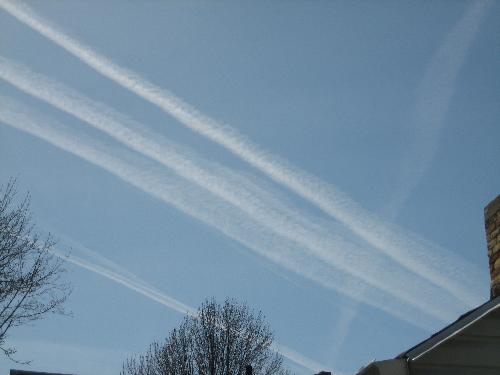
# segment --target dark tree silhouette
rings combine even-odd
[[[214,300],[207,300],[201,306],[195,316],[187,316],[179,327],[171,332],[163,343],[153,342],[146,354],[128,359],[124,364],[120,375],[199,375],[244,375],[246,371],[246,365],[252,365],[254,374],[272,375],[277,374],[289,374],[283,366],[283,360],[281,355],[271,350],[273,335],[261,312],[255,313],[250,310],[246,304],[241,304],[233,300],[226,300],[222,306]]]
[[[16,203],[16,183],[14,179],[5,185],[0,187],[0,350],[8,357],[13,360],[12,355],[16,352],[15,348],[9,347],[6,342],[9,332],[13,328],[44,317],[47,313],[64,313],[63,305],[70,291],[69,285],[63,281],[61,277],[63,272],[62,261],[50,254],[55,242],[49,234],[45,239],[41,239],[34,231],[29,208],[29,195],[25,196],[20,202]]]

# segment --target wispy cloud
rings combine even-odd
[[[475,38],[482,20],[491,1],[474,1],[466,9],[463,15],[447,34],[428,64],[423,77],[417,89],[417,97],[410,125],[414,128],[416,137],[413,141],[413,146],[408,148],[409,153],[403,156],[403,164],[395,193],[388,197],[384,210],[391,219],[397,217],[404,204],[422,178],[436,154],[438,146],[440,133],[445,123],[445,118],[452,98],[455,92],[457,78]],[[354,301],[345,307],[344,311],[337,323],[332,357],[337,358],[359,309],[359,302]]]
[[[406,268],[443,288],[469,306],[477,304],[479,300],[477,291],[481,288],[475,282],[480,279],[480,272],[455,254],[420,238],[389,222],[385,222],[379,217],[363,208],[346,194],[333,186],[277,157],[254,144],[235,129],[206,116],[166,90],[155,85],[135,73],[116,64],[96,51],[59,30],[22,3],[5,0],[1,0],[0,5],[13,16],[65,49],[100,73],[157,106],[191,129],[226,148],[277,182],[285,186],[343,223],[353,232]],[[463,274],[468,274],[469,286],[465,286],[462,279]]]
[[[171,142],[160,134],[152,132],[147,128],[108,107],[96,102],[65,86],[0,56],[0,77],[25,92],[47,102],[104,132],[134,150],[166,166],[185,179],[207,190],[219,198],[238,208],[267,229],[296,243],[311,256],[317,257],[328,264],[361,280],[372,287],[378,288],[409,304],[426,311],[442,321],[450,319],[461,308],[457,301],[449,300],[445,303],[436,288],[423,282],[418,276],[395,267],[392,272],[381,272],[373,266],[381,262],[380,255],[345,240],[327,227],[319,227],[317,218],[290,208],[276,198],[264,193],[265,189],[255,181],[251,181],[218,164],[205,161],[194,152]],[[405,290],[400,289],[401,282],[408,286]]]
[[[398,318],[425,329],[429,326],[429,322],[435,322],[435,317],[424,310],[417,311],[415,306],[396,300],[385,292],[375,289],[367,297],[360,294],[363,284],[360,280],[332,267],[324,262],[304,254],[302,248],[295,243],[273,233],[234,207],[178,177],[171,176],[162,168],[134,153],[111,146],[77,133],[75,126],[70,129],[37,113],[35,114],[28,107],[3,96],[0,102],[0,121],[17,129],[27,132],[104,169],[148,194],[217,230],[263,257],[302,277],[309,279],[326,288],[331,289],[386,312]]]
[[[416,91],[416,102],[410,120],[410,126],[414,136],[403,159],[396,192],[390,196],[389,201],[385,210],[391,215],[396,215],[420,181],[429,167],[437,151],[441,132],[444,125],[449,106],[456,89],[457,78],[475,38],[488,7],[492,2],[488,0],[472,1],[460,19],[447,34],[427,65],[424,75]]]

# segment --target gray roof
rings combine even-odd
[[[362,375],[480,375],[500,375],[500,296],[462,315],[454,322],[420,343],[391,360],[373,362],[362,368],[357,374]]]
[[[500,297],[497,297],[463,315],[454,322],[417,345],[398,356],[397,359],[406,359],[410,368],[410,373],[415,374],[428,373],[432,370],[432,374],[500,374]]]

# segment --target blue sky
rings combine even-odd
[[[373,358],[393,357],[488,298],[488,274],[482,208],[500,192],[499,108],[500,4],[494,1],[443,2],[91,2],[0,2],[0,180],[5,183],[11,176],[18,177],[20,191],[31,192],[33,215],[41,232],[53,232],[59,239],[59,255],[71,251],[67,276],[75,288],[67,305],[74,317],[53,316],[10,333],[20,359],[32,359],[33,370],[90,374],[116,374],[126,356],[144,351],[152,340],[161,339],[182,320],[182,312],[198,306],[207,297],[235,297],[264,312],[290,367],[299,374],[325,369],[348,375]],[[19,366],[1,358],[0,371]]]

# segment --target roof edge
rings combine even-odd
[[[404,352],[395,357],[398,359],[404,358],[410,360],[414,360],[418,358],[456,335],[481,318],[496,309],[500,307],[500,296],[497,297],[492,299],[462,315],[454,322],[447,326],[430,337]]]

